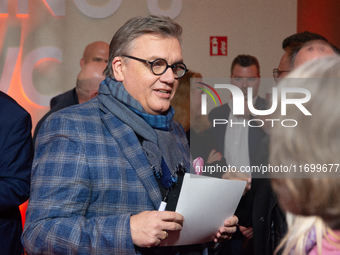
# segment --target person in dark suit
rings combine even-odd
[[[79,73],[77,79],[76,87],[70,91],[66,93],[64,98],[54,107],[47,113],[43,117],[37,124],[34,132],[33,139],[33,143],[34,145],[39,130],[42,124],[48,116],[55,112],[67,107],[81,103],[83,103],[93,98],[98,94],[98,90],[100,82],[106,78],[102,74],[106,66],[105,62],[91,62],[86,65]]]
[[[234,166],[240,171],[243,167],[256,165],[258,152],[261,142],[267,135],[264,125],[261,128],[261,123],[255,120],[251,122],[251,126],[248,126],[248,121],[254,119],[259,119],[259,117],[254,118],[248,108],[248,88],[252,87],[252,103],[257,110],[263,110],[267,109],[267,104],[266,100],[258,96],[258,92],[260,84],[260,68],[258,60],[254,56],[248,55],[238,55],[233,61],[231,67],[231,83],[236,86],[243,92],[244,98],[244,107],[245,111],[243,116],[234,115],[232,110],[233,106],[233,98],[228,103],[213,109],[209,114],[209,119],[212,123],[214,119],[221,119],[228,120],[228,124],[218,124],[213,127],[213,143],[216,150],[221,152],[226,161],[227,165]],[[253,189],[250,189],[242,198],[236,211],[235,214],[239,219],[239,230],[234,236],[230,247],[225,249],[231,254],[241,254],[241,247],[247,247],[245,253],[252,254],[253,250],[252,243],[253,232],[252,225]],[[234,178],[234,175],[229,177],[227,172],[221,178]],[[244,175],[243,178],[250,182],[250,175]],[[236,124],[234,123],[245,123],[243,124]],[[249,246],[245,244],[249,242]],[[250,240],[246,240],[245,237]]]
[[[87,45],[84,51],[82,59],[80,61],[80,67],[83,68],[87,64],[91,62],[98,62],[107,63],[109,56],[109,45],[105,42],[101,41],[97,41]],[[50,108],[52,109],[60,102],[64,100],[69,100],[78,101],[77,96],[76,92],[75,94],[75,89],[74,89],[67,91],[54,97],[50,100]]]
[[[248,110],[247,99],[248,87],[252,87],[252,91],[253,104],[256,109],[261,110],[267,109],[267,105],[266,100],[258,96],[258,92],[260,84],[260,67],[258,61],[255,57],[248,55],[239,55],[233,60],[231,68],[231,83],[241,89],[244,95],[245,110],[245,114],[239,118],[235,115],[231,114],[232,100],[228,103],[216,108],[212,109],[209,115],[209,119],[212,123],[214,119],[224,119],[228,120],[228,125],[217,125],[214,127],[215,141],[216,149],[221,152],[226,159],[228,164],[234,165],[239,169],[241,165],[254,165],[256,160],[257,149],[260,142],[266,135],[266,133],[262,128],[254,127],[248,127],[247,121],[254,118]],[[228,139],[228,131],[232,132],[236,131],[238,133],[232,133],[235,135],[240,135],[244,134],[248,137],[248,141],[243,140],[244,143],[240,149],[244,148],[246,150],[237,152],[238,158],[234,152],[236,147],[232,144],[234,141],[229,139],[230,143],[226,143],[224,139]],[[237,124],[239,125],[230,126],[230,123],[237,118],[240,120],[246,120],[244,125]],[[247,158],[240,162],[240,156],[244,156]],[[252,125],[260,126],[254,121]],[[239,140],[235,141],[240,144]]]
[[[22,230],[22,226],[21,215],[19,209],[19,205],[23,203],[28,199],[30,192],[30,176],[33,157],[33,153],[31,133],[31,117],[13,98],[0,91],[0,253],[4,255],[15,255],[23,254],[23,248],[20,241]]]
[[[260,128],[251,128],[250,126],[249,131],[248,140],[250,165],[254,165],[256,161],[256,157],[258,146],[261,141],[266,135],[265,131]],[[217,125],[214,127],[215,135],[215,139],[216,137],[215,143],[218,151],[220,151],[224,155],[226,150],[224,140],[225,142],[225,137],[227,129],[227,125]],[[214,119],[221,119],[221,116],[223,116],[223,119],[228,119],[230,114],[230,108],[228,104],[224,104],[218,108],[213,109],[209,115],[210,122]],[[266,100],[262,98],[258,97],[254,106],[258,109],[266,109]]]

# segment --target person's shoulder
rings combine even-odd
[[[94,98],[84,103],[73,105],[54,112],[49,115],[44,121],[44,123],[47,122],[51,123],[51,125],[61,122],[74,123],[85,123],[89,124],[91,123],[95,124],[100,117],[100,105],[99,101],[95,98]]]
[[[79,104],[78,98],[76,93],[75,89],[69,92],[72,92],[70,93],[64,97],[52,108],[50,109],[53,111],[57,111],[70,106],[74,105]]]
[[[74,89],[75,88],[71,89],[65,92],[54,97],[55,98],[59,98],[64,97],[70,95],[72,95],[74,90]]]
[[[53,97],[50,102],[50,104],[51,108],[55,107],[59,102],[68,97],[73,96],[74,91],[74,87],[73,89],[67,91],[63,93]]]
[[[99,112],[100,110],[99,100],[96,98],[94,98],[90,100],[81,104],[77,104],[66,107],[55,112],[63,115],[71,115],[71,116],[75,114],[78,115],[89,115],[94,113],[92,112]]]
[[[211,116],[219,115],[223,113],[224,114],[228,113],[230,110],[230,108],[227,102],[226,104],[224,104],[220,106],[213,108],[208,115],[209,115],[209,118],[213,117]]]
[[[268,101],[265,99],[259,96],[258,96],[256,101],[255,104],[257,107],[257,108],[261,110],[261,109],[263,110],[268,108]]]
[[[325,255],[339,255],[340,253],[340,249],[331,243],[325,240],[325,238],[323,238],[322,243],[322,254]],[[307,254],[310,255],[316,255],[320,254],[318,252],[317,246],[316,246]],[[339,245],[339,243],[336,243],[336,245]]]
[[[19,117],[23,115],[28,115],[29,117],[29,113],[10,96],[0,91],[0,110],[1,116],[5,115],[10,117],[12,118]]]
[[[225,104],[219,106],[212,109],[210,112],[213,112],[222,111],[226,109],[230,109],[229,105],[227,104],[229,103],[225,103]]]
[[[101,119],[99,103],[95,100],[91,100],[81,104],[71,106],[52,113],[41,123],[41,127],[39,129],[39,133],[36,140],[39,140],[39,136],[44,136],[46,140],[50,137],[60,133],[69,135],[79,133],[83,133],[94,134],[95,127],[101,126]]]

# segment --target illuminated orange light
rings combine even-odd
[[[47,8],[51,14],[55,17],[56,15],[55,16],[52,10],[46,1],[47,0],[43,0],[44,3]]]
[[[35,63],[35,67],[36,66],[43,62],[48,60],[49,61],[53,61],[59,63],[60,63],[60,61],[54,58],[51,58],[48,57],[41,59]]]
[[[22,54],[23,48],[24,43],[26,38],[35,28],[35,27],[24,22],[21,28],[20,48],[19,52],[7,93],[9,95],[13,98],[24,108],[30,113],[32,120],[32,132],[35,128],[36,124],[41,118],[49,109],[49,107],[42,106],[35,103],[27,96],[24,90],[21,79],[25,79],[25,77],[21,77]],[[18,13],[18,10],[14,8],[15,4],[18,0],[16,1],[8,1],[13,8],[9,9],[8,13],[0,13],[0,29],[2,38],[6,38],[6,32],[9,26],[8,21],[11,21],[6,17],[11,17],[14,15],[15,18],[23,20],[27,20],[27,18],[33,18],[26,10],[22,11],[22,13]],[[43,0],[40,2],[43,2],[49,11],[56,19],[63,16],[57,16],[53,14],[52,10],[47,3],[48,1]],[[43,61],[59,61],[53,58],[44,58],[39,61],[35,64],[38,65]],[[25,219],[25,204],[20,206],[21,211],[23,216],[23,223]],[[0,40],[0,48],[3,52],[3,47],[4,39]]]
[[[19,18],[27,18],[30,16],[27,14],[17,14],[16,16]]]
[[[20,205],[19,207],[21,215],[22,221],[22,226],[24,227],[25,220],[26,218],[25,216],[28,204],[28,199],[27,201]]]

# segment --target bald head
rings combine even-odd
[[[76,90],[79,102],[79,103],[83,103],[95,97],[98,93],[99,84],[105,79],[103,72],[106,67],[106,63],[104,62],[91,62],[87,64],[86,64],[80,72],[77,77]]]
[[[87,64],[91,62],[102,62],[107,63],[109,56],[109,46],[106,42],[100,41],[96,41],[86,46],[85,51],[84,49],[83,57],[80,61],[80,65],[82,69],[86,64]]]
[[[309,61],[317,58],[321,58],[327,56],[334,55],[336,54],[333,49],[331,45],[327,42],[320,40],[315,40],[305,43],[293,56],[292,62],[293,64],[293,68],[295,68]]]

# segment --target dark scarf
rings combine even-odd
[[[174,114],[174,109],[171,107],[166,115],[153,115],[147,114],[139,102],[132,97],[125,89],[122,83],[115,80],[114,78],[107,77],[100,85],[98,98],[104,106],[108,109],[118,118],[127,125],[131,127],[136,134],[138,138],[157,179],[160,180],[162,186],[166,189],[170,189],[177,181],[178,177],[177,172],[180,170],[185,172],[185,167],[184,160],[171,133],[171,128],[172,118]]]

